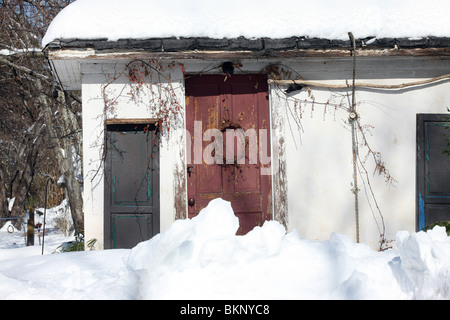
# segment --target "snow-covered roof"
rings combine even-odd
[[[50,25],[42,43],[43,47],[57,39],[105,39],[112,42],[120,39],[189,38],[207,38],[218,39],[243,37],[247,39],[262,38],[280,39],[292,37],[304,37],[337,40],[348,40],[348,32],[352,32],[356,38],[403,38],[450,37],[450,4],[448,0],[288,0],[281,1],[267,0],[224,0],[220,1],[204,0],[173,0],[169,1],[151,0],[77,0],[61,11]]]

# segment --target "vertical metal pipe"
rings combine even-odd
[[[356,108],[355,90],[356,68],[356,42],[353,34],[349,31],[349,36],[352,46],[353,63],[352,90],[352,101],[351,103],[349,120],[351,125],[352,142],[353,162],[353,185],[354,183],[353,191],[355,199],[355,214],[356,236],[356,242],[359,243],[360,242],[359,235],[359,213],[358,192],[357,165],[357,155],[358,151],[357,147],[356,130],[357,115]]]

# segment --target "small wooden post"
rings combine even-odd
[[[34,208],[30,208],[29,213],[29,217],[27,225],[27,246],[34,246],[34,220],[35,213]]]

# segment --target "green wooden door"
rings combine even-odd
[[[147,240],[159,232],[159,147],[158,138],[154,126],[144,125],[112,125],[107,127],[107,149],[105,163],[105,248],[131,248],[141,241]]]

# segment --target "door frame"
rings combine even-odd
[[[425,177],[427,173],[426,172],[428,152],[427,129],[427,123],[432,122],[449,122],[450,114],[417,114],[417,119],[416,134],[417,138],[416,147],[416,231],[419,231],[428,225],[434,222],[427,221],[427,206],[436,207],[440,205],[448,205],[450,208],[450,196],[431,194],[428,191]]]

